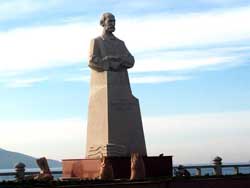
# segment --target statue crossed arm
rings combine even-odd
[[[90,67],[98,71],[120,71],[120,70],[129,68],[133,67],[134,63],[134,57],[130,54],[125,45],[124,42],[120,42],[120,48],[122,49],[123,53],[112,55],[106,54],[102,55],[100,54],[104,54],[100,52],[103,51],[102,47],[103,45],[99,43],[103,43],[102,39],[101,38],[94,39],[91,41],[89,59],[89,67]]]

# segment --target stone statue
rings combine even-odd
[[[110,180],[114,179],[114,174],[112,165],[109,159],[107,158],[109,157],[106,157],[102,156],[101,161],[100,169],[99,174],[99,179],[104,180]]]
[[[86,158],[100,158],[102,155],[107,156],[130,156],[131,153],[138,153],[144,157],[146,154],[146,148],[138,99],[133,96],[131,91],[127,69],[133,67],[134,63],[134,58],[127,49],[124,42],[115,37],[113,33],[115,30],[115,18],[113,14],[109,13],[104,13],[101,18],[100,24],[103,28],[103,34],[91,41],[89,57],[89,66],[91,69],[90,94],[88,112],[88,122],[87,137]]]
[[[141,156],[137,153],[132,153],[131,156],[131,173],[130,180],[132,180],[145,179],[146,175],[145,167],[144,162],[142,156]]]
[[[34,179],[40,181],[49,181],[53,180],[53,177],[51,172],[46,158],[45,157],[41,157],[43,158],[40,158],[36,160],[37,164],[40,168],[41,169],[40,174],[35,176]]]

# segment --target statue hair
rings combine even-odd
[[[105,19],[110,16],[115,17],[112,13],[106,12],[107,13],[103,13],[100,20],[100,25],[103,26],[104,26]]]

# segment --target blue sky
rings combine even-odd
[[[227,162],[246,162],[250,160],[250,152],[244,148],[250,143],[250,78],[249,74],[250,68],[250,27],[246,20],[250,20],[250,2],[245,0],[198,0],[182,1],[154,0],[123,1],[105,0],[101,1],[93,0],[82,1],[52,0],[0,0],[0,129],[0,147],[11,150],[23,152],[37,157],[44,156],[57,159],[72,158],[83,158],[85,149],[87,112],[89,92],[89,83],[90,71],[87,65],[87,57],[90,40],[100,34],[102,29],[99,25],[100,14],[108,11],[115,14],[117,22],[115,35],[124,41],[136,60],[136,64],[129,72],[133,93],[140,101],[147,147],[149,155],[157,155],[161,153],[174,156],[174,163],[208,163],[218,154]]]

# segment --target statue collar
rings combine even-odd
[[[103,40],[116,40],[117,39],[113,34],[109,35],[105,34],[101,34],[103,35],[101,36]]]

